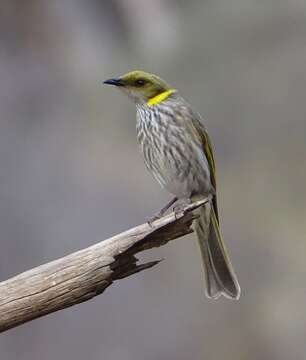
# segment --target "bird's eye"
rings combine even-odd
[[[135,85],[140,87],[145,85],[146,84],[146,80],[144,79],[138,79],[135,81]]]

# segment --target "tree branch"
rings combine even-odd
[[[59,259],[27,271],[0,283],[0,332],[10,329],[31,320],[56,311],[88,300],[101,293],[116,280],[121,279],[158,264],[160,260],[140,264],[134,255],[142,251],[163,245],[170,241],[193,231],[191,227],[195,215],[192,211],[210,200],[204,199],[186,206],[177,214],[172,213],[156,221],[151,225],[143,224],[113,237]]]

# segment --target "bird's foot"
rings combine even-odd
[[[153,217],[149,218],[147,222],[150,227],[152,227],[153,222],[161,218],[167,211],[178,199],[175,197],[169,201],[160,211],[153,215]]]
[[[173,211],[176,219],[182,215],[184,215],[184,210],[186,206],[187,205],[191,204],[191,200],[189,199],[187,199],[173,207]]]
[[[147,220],[147,223],[152,229],[153,225],[154,222],[162,217],[160,214],[161,213],[157,213],[151,217]]]

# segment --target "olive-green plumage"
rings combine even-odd
[[[195,222],[195,230],[197,234],[204,265],[206,284],[206,295],[210,298],[218,298],[221,294],[228,298],[238,299],[240,295],[240,288],[224,244],[220,230],[216,190],[216,169],[212,146],[207,132],[201,121],[200,115],[192,110],[191,106],[170,86],[158,76],[141,71],[134,71],[117,78],[106,80],[105,83],[117,86],[135,102],[137,111],[137,137],[147,167],[159,183],[177,198],[194,201],[200,198],[211,196],[211,202],[197,210],[199,217]]]

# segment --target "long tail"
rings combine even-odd
[[[223,241],[214,209],[214,207],[209,203],[196,210],[199,214],[199,218],[195,220],[195,227],[202,256],[206,282],[206,295],[210,298],[216,299],[223,295],[228,298],[233,299],[239,299],[240,293],[240,287]]]

